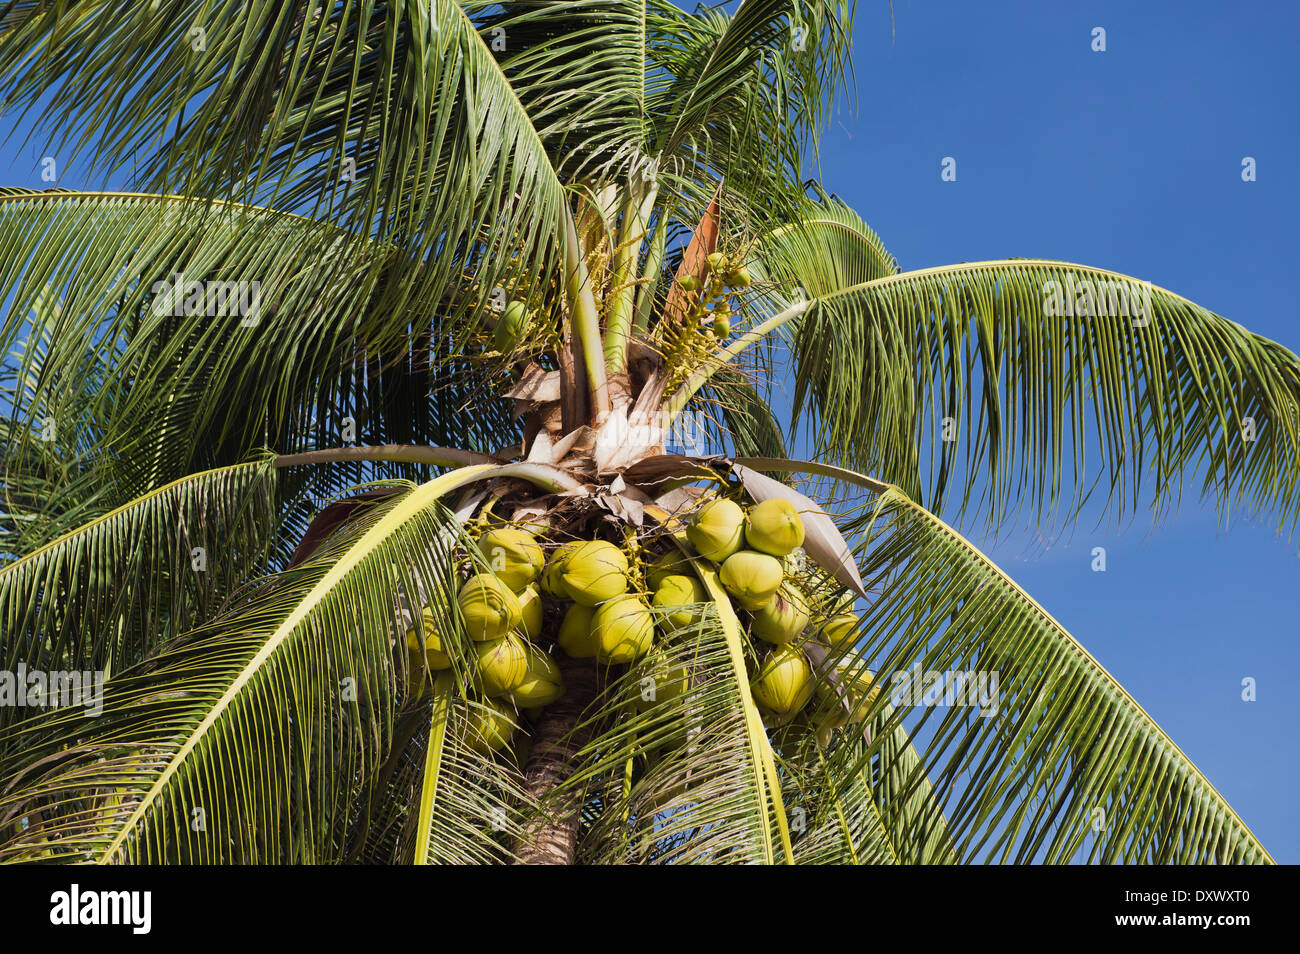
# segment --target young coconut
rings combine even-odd
[[[495,640],[483,642],[476,644],[478,685],[483,693],[490,697],[500,695],[517,687],[524,681],[528,671],[529,657],[527,644],[517,636],[510,634]]]
[[[661,654],[655,654],[644,659],[636,666],[633,689],[633,705],[639,711],[646,711],[661,703],[673,701],[689,691],[691,683],[689,667],[668,660]]]
[[[875,675],[872,671],[848,666],[841,666],[837,668],[837,680],[847,706],[841,704],[840,695],[828,679],[818,680],[814,690],[817,698],[816,719],[819,728],[836,729],[849,723],[858,724],[864,721],[880,692],[880,687],[875,681]]]
[[[750,548],[775,556],[784,556],[803,544],[805,537],[805,528],[802,520],[793,505],[783,498],[775,497],[761,502],[751,508],[746,520],[745,539]]]
[[[740,550],[744,542],[744,513],[740,506],[726,498],[717,498],[707,503],[698,511],[686,530],[687,538],[701,556],[715,563],[721,563]]]
[[[540,545],[531,533],[511,527],[503,527],[486,532],[478,539],[478,547],[497,577],[518,594],[539,576],[544,566],[544,555]]]
[[[465,621],[466,629],[472,640],[481,641],[499,638],[519,626],[522,620],[522,609],[518,597],[501,581],[490,573],[472,575],[460,589],[457,600]]]
[[[511,697],[517,707],[529,709],[551,704],[563,694],[565,687],[561,672],[550,655],[530,645],[527,649],[528,657],[527,670],[523,679],[511,692]]]
[[[563,544],[555,549],[546,563],[539,584],[542,593],[557,599],[568,600],[569,596],[563,585],[562,577],[566,569],[568,556],[585,541],[571,541]]]
[[[629,565],[626,555],[615,545],[606,541],[586,541],[573,550],[568,557],[562,578],[565,590],[574,602],[588,606],[596,606],[627,592],[629,585],[628,575]]]
[[[806,603],[797,589],[787,584],[780,589],[768,603],[753,614],[751,633],[768,642],[778,645],[787,644],[800,635],[809,624],[809,614]]]
[[[650,591],[657,591],[666,577],[676,575],[694,577],[694,571],[689,558],[674,546],[664,553],[656,557],[647,568],[647,583]]]
[[[832,649],[843,650],[851,646],[857,634],[859,623],[858,617],[853,612],[842,612],[829,617],[821,623],[819,629],[824,639]]]
[[[652,606],[664,612],[659,618],[662,627],[666,633],[672,633],[698,623],[703,617],[704,608],[700,605],[708,602],[708,594],[702,583],[694,576],[672,575],[663,578],[652,599]]]
[[[497,321],[493,334],[495,350],[503,354],[510,354],[517,348],[527,329],[528,323],[528,309],[524,302],[515,300],[508,303]]]
[[[557,637],[557,643],[570,657],[580,659],[593,657],[598,653],[599,646],[592,632],[592,625],[595,609],[581,604],[571,605],[561,623]]]
[[[599,646],[597,656],[600,661],[610,664],[629,663],[645,655],[652,646],[654,632],[653,617],[648,608],[638,596],[624,595],[608,601],[596,610],[592,620],[592,636]]]
[[[491,700],[487,700],[483,702],[471,704],[467,714],[467,738],[470,748],[482,755],[497,751],[508,743],[514,731],[515,726],[512,713],[505,707]]]
[[[808,702],[813,692],[813,678],[811,668],[801,653],[790,647],[780,647],[773,650],[760,665],[759,670],[751,683],[751,690],[758,704],[777,717],[791,716],[799,712]]]
[[[740,605],[751,612],[762,609],[773,597],[781,586],[784,574],[781,562],[773,556],[750,550],[742,550],[729,557],[722,565],[719,575],[721,583]]]
[[[430,669],[437,671],[450,668],[451,660],[444,652],[438,626],[431,607],[425,607],[422,613],[421,626],[424,636],[423,641],[416,629],[407,630],[406,641],[408,652],[415,654],[423,653]]]
[[[519,594],[519,600],[521,607],[521,622],[518,629],[532,641],[540,637],[543,625],[543,603],[536,587],[528,585]]]

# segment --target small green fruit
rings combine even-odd
[[[717,498],[706,503],[696,514],[686,530],[687,537],[699,554],[715,563],[721,563],[740,549],[744,541],[744,513],[740,506],[726,498]]]
[[[416,629],[407,630],[406,643],[409,653],[417,655],[423,652],[429,668],[436,671],[450,668],[451,660],[443,650],[441,637],[433,611],[431,607],[425,607],[422,613],[421,625],[424,635],[423,643]]]
[[[534,535],[522,530],[507,527],[492,530],[482,535],[478,541],[478,547],[496,576],[518,594],[541,574],[544,564],[544,554]]]
[[[511,691],[511,696],[516,705],[521,708],[533,708],[549,705],[563,694],[565,687],[561,672],[552,658],[546,653],[534,647],[529,647],[527,670],[523,680]]]
[[[569,596],[563,585],[562,576],[566,569],[568,556],[585,541],[571,541],[561,545],[554,550],[546,564],[539,584],[542,592],[553,598],[568,600]]]
[[[595,606],[627,592],[629,585],[628,575],[629,566],[627,558],[620,549],[613,544],[605,541],[588,541],[575,548],[568,557],[562,578],[565,590],[573,601],[588,606]]]
[[[652,605],[663,612],[660,621],[665,631],[671,633],[696,624],[704,617],[704,605],[708,600],[708,592],[695,576],[671,575],[663,578],[654,595]]]
[[[745,532],[747,544],[752,548],[776,556],[784,556],[803,544],[805,537],[804,524],[793,504],[782,498],[776,497],[764,501],[751,508],[747,518]]]
[[[494,348],[503,354],[509,354],[517,348],[527,329],[528,321],[528,309],[522,301],[511,301],[505,308],[498,320],[494,330]]]
[[[509,742],[515,728],[512,714],[503,706],[489,700],[482,703],[471,704],[467,716],[467,740],[471,749],[482,754],[487,754],[499,750]]]
[[[465,621],[466,629],[472,640],[481,641],[499,638],[517,627],[521,621],[522,608],[516,595],[502,582],[491,574],[476,574],[468,579],[459,592],[457,601]]]
[[[719,578],[722,584],[741,606],[753,612],[762,609],[773,597],[781,586],[784,574],[780,561],[770,555],[751,550],[741,550],[728,558],[721,567]]]
[[[761,665],[757,674],[751,684],[751,690],[760,706],[779,717],[790,716],[800,711],[807,703],[813,692],[813,679],[811,669],[806,659],[797,651],[789,647],[781,647],[772,651]]]
[[[712,325],[713,332],[716,338],[720,340],[726,339],[731,334],[731,327],[729,319],[724,315],[719,315],[714,318]]]
[[[692,292],[698,289],[700,284],[698,278],[692,275],[683,275],[676,279],[678,286],[687,292]]]
[[[752,284],[752,277],[746,268],[742,266],[735,269],[731,277],[731,284],[735,287],[743,288],[748,287]]]
[[[724,268],[726,260],[722,252],[713,252],[707,256],[707,262],[711,272],[716,272]]]
[[[672,701],[684,695],[690,690],[691,680],[689,668],[669,661],[660,654],[651,654],[636,665],[633,687],[633,705],[639,711],[646,711],[660,704]]]
[[[859,618],[852,612],[834,614],[820,624],[820,631],[828,644],[834,649],[840,650],[847,649],[854,641],[858,632]]]
[[[751,628],[753,635],[778,646],[789,643],[801,634],[809,623],[809,614],[807,606],[801,594],[791,586],[787,585],[782,587],[768,603],[754,613]]]
[[[592,621],[592,636],[599,646],[598,657],[602,662],[617,664],[632,662],[648,652],[653,642],[654,627],[652,614],[639,597],[629,595],[617,597],[601,605],[596,611]]]
[[[651,591],[658,590],[666,577],[674,575],[693,576],[694,572],[690,559],[675,546],[654,559],[647,569],[647,584]]]
[[[568,610],[562,621],[557,637],[557,644],[572,658],[591,658],[597,655],[599,646],[592,632],[592,622],[596,609],[580,604],[574,604]]]
[[[820,727],[834,729],[849,723],[860,724],[866,717],[880,692],[880,686],[876,683],[874,673],[868,670],[851,666],[839,666],[837,670],[837,678],[849,711],[840,703],[840,695],[828,680],[819,680],[814,689],[817,701],[816,721]]]
[[[498,639],[476,644],[478,683],[483,693],[490,697],[500,695],[513,689],[522,683],[527,673],[529,660],[527,644],[517,636],[508,635]]]
[[[543,603],[536,587],[528,586],[519,595],[519,600],[521,607],[521,622],[519,628],[531,641],[540,637],[543,624]]]

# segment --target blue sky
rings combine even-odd
[[[1014,256],[1053,258],[1113,269],[1161,285],[1300,352],[1300,330],[1291,293],[1297,271],[1300,186],[1295,167],[1300,148],[1294,109],[1300,5],[1190,2],[895,2],[892,37],[888,3],[860,0],[855,40],[857,112],[839,111],[823,141],[821,171],[826,187],[856,207],[906,269]],[[1300,699],[1289,686],[1300,677],[1298,547],[1266,527],[1237,521],[1225,529],[1214,514],[1188,501],[1173,522],[1154,530],[1141,515],[1122,532],[1083,519],[1070,536],[1038,554],[1015,539],[992,546],[989,552],[1114,674],[1216,785],[1279,861],[1300,863],[1300,825],[1294,809],[1300,778]],[[47,188],[41,177],[42,141],[23,143],[12,116],[0,120],[0,184]],[[59,168],[59,185],[85,187],[77,162]],[[957,182],[940,181],[942,158],[957,159]],[[1107,548],[1107,572],[1090,570],[1095,545]],[[1245,155],[1257,159],[1257,182],[1240,180]],[[1106,29],[1107,52],[1092,52],[1092,29]],[[1241,681],[1257,680],[1257,702],[1242,702]]]
[[[1163,286],[1300,352],[1300,326],[1294,302],[1300,209],[1295,112],[1300,5],[1193,2],[895,2],[892,37],[888,4],[860,0],[854,40],[857,111],[840,110],[822,144],[823,182],[871,223],[904,269],[1018,256],[1052,258],[1108,268]],[[1216,514],[1187,499],[1175,519],[1153,530],[1148,513],[1121,529],[1084,518],[1068,537],[1039,554],[1018,538],[990,547],[999,562],[1108,668],[1216,785],[1279,862],[1300,863],[1300,826],[1294,808],[1300,777],[1300,699],[1291,686],[1300,676],[1300,591],[1296,541],[1278,537],[1270,527],[1236,521],[1222,527]],[[939,179],[943,157],[957,159],[957,181]],[[1090,569],[1095,545],[1107,548],[1107,572]],[[1242,158],[1256,159],[1257,181],[1242,182]],[[1241,701],[1244,677],[1256,679],[1257,702]],[[1092,30],[1105,28],[1107,51],[1092,52]]]

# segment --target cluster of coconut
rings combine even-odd
[[[723,253],[715,252],[708,255],[709,272],[703,286],[696,276],[686,275],[677,279],[677,284],[688,296],[689,305],[688,314],[694,324],[711,329],[714,336],[720,341],[728,337],[731,330],[730,318],[731,314],[730,295],[750,285],[752,280],[748,271],[743,265],[729,260]]]

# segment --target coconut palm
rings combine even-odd
[[[1268,862],[1270,856],[1194,764],[1082,646],[955,527],[1068,527],[1087,503],[1113,514],[1172,508],[1190,479],[1220,507],[1293,524],[1300,509],[1300,365],[1289,351],[1166,290],[1088,266],[1024,258],[903,271],[859,215],[802,174],[833,96],[845,89],[852,5],[844,0],[757,0],[689,13],[661,0],[325,2],[25,0],[0,12],[0,92],[6,112],[43,117],[60,160],[82,146],[96,174],[131,191],[0,191],[0,288],[5,398],[0,616],[5,673],[101,672],[100,712],[57,688],[0,710],[0,859],[120,862]],[[911,693],[908,679],[930,671],[996,678],[976,705]],[[741,526],[724,500],[749,508],[747,546],[803,540],[733,564],[714,545]],[[597,540],[617,576],[610,592],[571,546]],[[792,377],[792,408],[773,410],[770,385]]]

